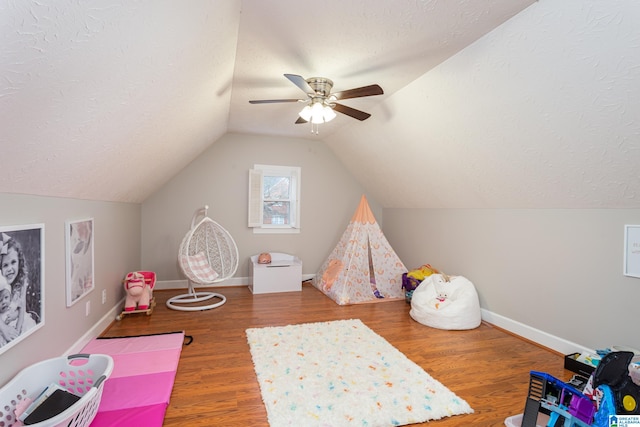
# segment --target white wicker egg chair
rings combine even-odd
[[[191,228],[182,241],[179,249],[178,260],[179,265],[188,280],[188,292],[171,298],[165,303],[169,308],[182,311],[199,311],[211,309],[221,306],[226,302],[226,296],[213,292],[195,292],[195,285],[206,286],[221,282],[230,278],[235,274],[238,266],[238,249],[232,237],[227,230],[207,216],[208,206],[205,207],[196,211],[192,220]],[[199,304],[213,298],[217,298],[213,304]],[[196,223],[201,216],[202,218]]]

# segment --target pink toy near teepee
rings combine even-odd
[[[402,274],[408,271],[385,237],[374,216],[364,194],[356,211],[337,245],[315,276],[312,284],[340,305],[392,300],[404,299],[404,293],[401,286],[402,282]]]

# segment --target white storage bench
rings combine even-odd
[[[258,255],[255,255],[250,258],[250,281],[249,288],[253,294],[301,291],[302,273],[302,261],[295,256],[283,253],[275,253],[271,252],[271,263],[267,264],[258,264]]]

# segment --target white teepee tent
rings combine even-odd
[[[350,222],[337,245],[317,273],[313,282],[314,286],[324,293],[340,305],[405,298],[402,288],[402,276],[407,270],[388,242],[375,219],[364,194],[359,205]]]

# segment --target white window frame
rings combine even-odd
[[[283,234],[295,234],[300,233],[300,221],[301,167],[267,165],[255,164],[253,169],[249,169],[248,214],[248,227],[253,228],[254,234],[278,233]],[[290,199],[288,200],[290,204],[290,224],[263,224],[264,211],[263,176],[289,176],[291,184]]]

